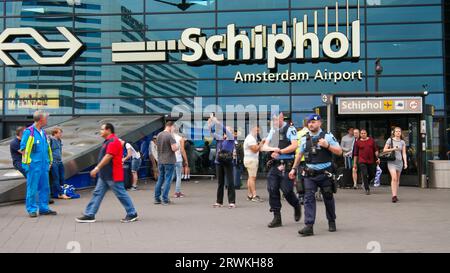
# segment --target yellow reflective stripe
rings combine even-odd
[[[22,163],[27,164],[29,164],[31,161],[31,153],[34,142],[34,137],[30,136],[29,137],[27,141],[25,150],[23,156]]]
[[[52,150],[49,142],[47,139],[48,149],[50,163],[54,162],[53,161]]]

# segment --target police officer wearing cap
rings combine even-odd
[[[307,117],[307,124],[309,133],[301,139],[300,149],[297,155],[293,166],[289,174],[290,180],[296,177],[297,168],[303,155],[305,156],[306,166],[303,171],[305,190],[305,199],[304,203],[305,211],[305,227],[298,232],[303,236],[309,236],[314,235],[313,226],[315,222],[316,210],[316,203],[315,194],[320,187],[326,210],[326,216],[328,220],[330,233],[336,231],[336,224],[335,203],[333,195],[336,190],[332,177],[333,170],[332,163],[332,154],[342,156],[342,150],[334,136],[330,133],[325,133],[321,128],[322,123],[320,115],[312,114]]]
[[[301,217],[301,208],[299,200],[294,192],[294,179],[289,179],[289,171],[293,165],[295,157],[295,152],[298,146],[296,128],[285,122],[283,113],[277,113],[271,117],[273,117],[273,126],[267,137],[261,150],[271,152],[271,159],[268,163],[269,171],[267,176],[270,210],[274,214],[274,218],[268,225],[269,229],[282,226],[281,213],[281,201],[280,190],[282,191],[286,200],[294,209],[294,219],[298,222]]]

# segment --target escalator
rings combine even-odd
[[[76,176],[81,172],[96,164],[98,155],[103,141],[99,134],[100,125],[107,122],[114,124],[117,136],[129,142],[135,142],[140,140],[163,127],[164,117],[160,116],[123,116],[119,117],[115,116],[91,116],[89,117],[77,117],[68,121],[62,122],[56,126],[63,128],[63,161],[65,169],[65,179],[67,180]],[[25,196],[26,186],[26,181],[20,173],[13,168],[10,156],[9,145],[13,137],[0,141],[0,203],[23,200]],[[57,125],[45,129],[49,131]]]

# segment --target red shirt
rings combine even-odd
[[[359,139],[355,144],[354,155],[358,157],[358,162],[356,163],[361,163],[372,164],[376,162],[375,152],[379,151],[378,150],[376,145],[373,139],[369,137],[365,140],[363,140]]]
[[[123,152],[123,148],[118,138],[113,134],[106,138],[103,144],[99,154],[99,163],[105,155],[108,154],[112,156],[112,160],[99,171],[99,175],[103,180],[108,181],[112,180],[115,182],[123,182],[124,178],[123,165],[122,160]]]

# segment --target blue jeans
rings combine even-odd
[[[52,187],[52,197],[57,199],[58,195],[63,195],[63,192],[61,188],[64,184],[64,179],[65,173],[64,166],[62,162],[53,162],[53,163],[51,167]]]
[[[182,167],[182,162],[177,162],[175,165],[175,170],[176,178],[175,176],[176,182],[176,187],[175,191],[176,193],[180,193],[181,191],[181,185]]]
[[[22,166],[22,165],[21,161],[14,161],[13,164],[14,168],[20,172],[25,178],[27,177],[26,172]]]
[[[48,205],[50,193],[49,182],[49,167],[48,163],[44,162],[32,162],[29,166],[27,173],[27,180],[26,205],[26,209],[28,213],[36,213],[39,207],[39,212],[41,213],[49,211],[49,207]]]
[[[156,185],[155,188],[155,201],[161,201],[161,190],[162,192],[163,190],[162,195],[163,202],[169,202],[169,193],[172,179],[174,174],[175,164],[160,164],[158,165],[159,175],[158,180]]]
[[[113,181],[104,181],[99,177],[97,183],[95,190],[93,191],[93,195],[88,205],[87,206],[84,214],[85,216],[94,217],[98,211],[102,201],[105,195],[110,187],[114,193],[121,203],[125,209],[128,216],[133,216],[137,214],[137,213],[133,205],[132,201],[124,187],[124,183],[122,182],[117,183]]]

